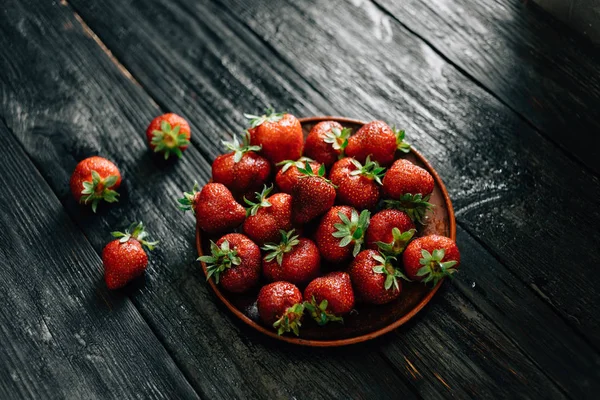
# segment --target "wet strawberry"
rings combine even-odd
[[[364,236],[369,225],[370,212],[366,209],[359,215],[357,211],[351,207],[347,206],[334,206],[323,217],[320,222],[315,235],[317,245],[321,254],[324,259],[333,263],[342,263],[357,255],[361,249],[364,241]]]
[[[163,154],[165,159],[169,158],[172,153],[181,158],[182,152],[186,150],[190,142],[191,133],[189,124],[185,119],[174,113],[168,113],[157,117],[151,122],[146,131],[147,139],[150,147],[154,152]]]
[[[260,291],[257,300],[257,306],[260,318],[266,324],[275,328],[279,335],[288,332],[292,332],[298,337],[304,309],[302,301],[302,294],[296,286],[288,282],[279,281],[263,286]]]
[[[328,168],[332,166],[338,159],[342,157],[344,149],[347,144],[347,140],[351,133],[351,129],[342,127],[338,122],[332,121],[322,121],[315,125],[311,130],[306,139],[304,151],[305,155],[323,164]]]
[[[367,156],[371,155],[371,159],[378,162],[382,166],[389,166],[394,161],[396,150],[406,152],[410,152],[410,146],[404,142],[404,131],[397,130],[390,128],[384,121],[373,121],[364,125],[353,135],[348,139],[348,143],[345,149],[345,153],[347,157],[353,157],[362,162],[366,161]]]
[[[243,232],[261,247],[264,243],[277,241],[281,237],[280,230],[287,231],[292,228],[291,216],[292,212],[292,199],[290,195],[285,193],[277,193],[268,197],[274,186],[266,187],[266,185],[261,193],[257,193],[256,203],[245,199],[248,206],[246,213],[247,217],[243,225]]]
[[[388,303],[399,297],[402,287],[399,277],[405,279],[404,274],[392,264],[397,260],[391,256],[384,256],[380,252],[373,250],[364,250],[358,254],[352,263],[348,271],[352,281],[356,296],[365,303],[376,304],[383,304]]]
[[[338,186],[337,193],[337,199],[338,203],[348,205],[356,208],[360,210],[367,209],[373,210],[377,205],[380,197],[381,178],[383,175],[385,168],[379,166],[379,164],[370,160],[368,155],[364,165],[352,158],[344,158],[336,162],[333,166],[330,172],[330,179],[334,185]]]
[[[299,169],[302,175],[301,178],[293,188],[292,193],[292,215],[293,223],[301,225],[307,223],[323,214],[333,206],[336,194],[335,187],[330,181],[324,178],[326,168],[322,165],[318,172],[315,174],[309,164],[305,162],[305,169]]]
[[[333,272],[321,277],[314,279],[306,288],[304,292],[305,308],[319,325],[324,325],[328,322],[343,322],[342,316],[351,312],[354,307],[354,295],[349,274],[345,272]]]
[[[284,160],[295,160],[301,157],[303,150],[304,141],[301,124],[293,115],[286,113],[275,113],[273,109],[268,109],[265,115],[260,116],[245,114],[246,118],[250,120],[251,127],[248,131],[251,137],[251,144],[262,146],[261,154],[274,164]]]
[[[443,278],[447,276],[452,277],[452,274],[456,273],[460,262],[460,254],[455,242],[451,239],[447,237],[436,235],[430,235],[415,239],[408,245],[403,254],[403,262],[405,271],[408,277],[412,280],[421,281],[425,283],[432,282],[434,287]]]
[[[302,157],[296,161],[290,160],[284,160],[276,165],[282,168],[276,173],[275,181],[280,191],[291,194],[294,186],[302,175],[298,170],[305,167],[305,163],[308,162],[313,171],[318,171],[322,164],[318,163],[307,157]]]
[[[96,212],[99,201],[105,201],[109,203],[116,202],[119,195],[116,191],[119,187],[121,183],[121,175],[116,165],[104,158],[95,156],[84,159],[78,163],[70,179],[70,188],[74,197],[79,203],[90,204],[93,212]]]
[[[267,253],[263,260],[263,273],[266,279],[270,281],[277,281],[281,280],[290,282],[297,285],[302,285],[319,275],[320,263],[320,256],[318,248],[311,240],[304,238],[300,238],[296,235],[294,229],[288,232],[281,231],[281,241],[278,243],[269,243],[261,248]]]
[[[397,256],[403,252],[406,246],[416,232],[414,223],[405,212],[393,209],[380,211],[371,217],[369,228],[367,229],[365,242],[367,243],[368,248],[375,250],[379,249],[386,254]]]

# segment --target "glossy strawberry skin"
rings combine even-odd
[[[118,189],[121,183],[121,175],[119,170],[114,163],[102,157],[93,156],[88,158],[87,158],[78,163],[70,179],[70,188],[74,197],[77,202],[81,202],[82,192],[84,188],[83,183],[84,181],[91,182],[92,178],[91,171],[94,170],[104,179],[110,176],[117,176],[118,178],[115,184],[108,188],[114,190]]]
[[[384,197],[392,199],[398,199],[403,195],[409,193],[413,195],[421,193],[424,197],[432,193],[434,188],[434,179],[428,171],[420,167],[405,159],[399,159],[389,168],[384,177],[383,182],[383,191]]]
[[[284,173],[282,167],[277,173],[275,179],[277,186],[280,190],[282,192],[290,194],[292,193],[293,188],[300,178],[301,174],[296,166],[292,164]],[[308,162],[313,171],[318,171],[322,164],[315,162]]]
[[[322,177],[314,176],[307,176],[300,179],[297,184],[293,187],[292,194],[292,219],[294,224],[302,225],[318,217],[326,212],[334,205],[336,194],[334,187]]]
[[[184,118],[176,114],[172,113],[168,113],[157,117],[153,119],[147,128],[146,133],[148,143],[153,152],[156,146],[151,143],[153,138],[153,132],[156,130],[161,131],[161,123],[164,121],[168,122],[173,129],[178,125],[181,127],[179,132],[185,134],[189,142],[191,136],[191,132],[189,124]],[[182,151],[187,149],[188,145],[179,147]]]
[[[315,234],[315,240],[323,259],[333,263],[343,263],[351,258],[353,246],[349,245],[344,247],[339,247],[340,239],[332,236],[336,229],[334,225],[342,222],[339,216],[340,211],[349,218],[351,217],[352,209],[350,206],[334,206],[323,216]]]
[[[146,253],[139,242],[135,239],[131,239],[122,244],[118,239],[110,242],[103,248],[102,256],[105,272],[105,280],[106,284],[109,289],[117,289],[123,287],[130,281],[142,275],[146,269],[148,262],[148,258]]]
[[[232,193],[238,201],[242,201],[244,196],[248,199],[254,199],[255,192],[259,192],[271,175],[271,166],[268,160],[255,153],[250,151],[243,154],[241,159],[237,163],[234,161],[235,153],[233,152],[218,156],[214,161],[212,165],[212,176],[213,182],[224,184]]]
[[[424,278],[417,276],[417,273],[422,266],[420,263],[422,256],[421,250],[426,250],[430,253],[437,249],[445,249],[445,255],[442,261],[444,262],[451,261],[456,261],[458,262],[454,268],[458,268],[460,261],[460,253],[455,242],[450,238],[438,235],[430,235],[417,238],[410,243],[405,250],[402,257],[405,272],[408,278],[415,281],[420,281]]]
[[[279,281],[263,286],[260,291],[257,300],[257,306],[260,318],[266,325],[271,326],[284,314],[289,307],[302,302],[302,294],[296,286],[288,282]]]
[[[282,263],[280,266],[276,260],[269,261],[263,260],[263,274],[268,281],[286,281],[298,285],[303,285],[318,276],[320,268],[320,256],[318,248],[313,241],[305,238],[300,238],[299,243],[289,252],[284,254]]]
[[[334,127],[340,130],[343,129],[342,125],[334,121],[322,121],[315,125],[311,130],[306,139],[304,151],[305,156],[323,164],[328,168],[332,166],[338,159],[342,151],[334,149],[332,144],[325,142],[326,136]]]
[[[352,285],[349,274],[345,272],[333,272],[321,277],[317,278],[310,282],[304,292],[304,301],[311,302],[314,295],[317,304],[320,304],[323,300],[327,300],[328,304],[327,310],[336,315],[343,315],[351,312],[354,307],[355,301]]]
[[[223,184],[217,183],[207,183],[195,197],[194,204],[194,208],[198,226],[204,231],[210,234],[215,234],[233,230],[244,222],[246,214],[245,208],[236,202],[231,193]]]
[[[255,216],[248,216],[243,225],[243,232],[256,243],[261,246],[268,242],[277,242],[280,238],[280,230],[289,231],[292,227],[292,197],[286,193],[277,193],[266,199],[271,203],[271,207],[260,207]]]
[[[348,140],[348,144],[345,150],[346,157],[355,157],[359,162],[364,163],[367,156],[371,155],[371,159],[378,162],[382,166],[389,166],[394,160],[397,147],[397,140],[396,135],[392,129],[383,121],[373,121],[364,125],[353,135]]]
[[[385,304],[390,302],[399,297],[402,291],[401,281],[397,281],[401,290],[396,290],[393,288],[386,290],[384,286],[386,275],[377,273],[372,270],[375,266],[380,265],[373,257],[379,254],[376,250],[364,250],[358,254],[352,263],[348,271],[350,275],[357,298],[366,303],[373,304]]]
[[[375,250],[379,249],[376,242],[391,243],[393,240],[392,230],[395,226],[397,228],[402,232],[406,232],[412,229],[416,229],[414,223],[406,213],[398,210],[391,209],[389,210],[382,210],[371,217],[370,224],[367,230],[365,243],[366,241],[368,248]]]
[[[220,274],[220,280],[219,285],[230,292],[241,293],[245,292],[256,285],[260,277],[261,269],[261,255],[259,247],[247,237],[241,234],[233,233],[224,236],[215,243],[220,247],[225,240],[229,241],[230,248],[236,249],[238,257],[242,260],[240,264],[232,267],[224,271]]]
[[[330,172],[330,179],[334,185],[338,186],[337,191],[337,200],[339,204],[343,204],[351,206],[359,210],[367,209],[371,210],[375,208],[380,198],[380,187],[374,180],[361,175],[351,175],[351,172],[358,169],[352,162],[351,158],[343,158],[335,163]]]
[[[301,125],[297,118],[290,114],[284,114],[282,118],[276,122],[266,121],[254,128],[249,129],[252,145],[261,145],[262,149],[261,154],[274,164],[284,160],[295,160],[301,157],[303,150],[304,141]]]

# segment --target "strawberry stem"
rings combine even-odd
[[[91,201],[91,207],[94,214],[101,199],[109,203],[117,202],[118,200],[119,193],[111,189],[115,185],[118,180],[118,176],[114,175],[111,175],[103,179],[96,170],[91,170],[92,181],[83,181],[83,189],[80,194],[84,195],[80,198],[80,202],[87,204]]]
[[[281,170],[282,173],[285,173],[290,167],[295,166],[299,169],[303,167],[305,164],[305,162],[314,162],[314,160],[310,158],[306,157],[302,156],[304,157],[301,157],[297,160],[284,160],[276,164],[276,166],[283,166]]]
[[[186,134],[180,132],[181,125],[177,124],[173,128],[170,123],[166,121],[161,121],[160,130],[154,130],[152,133],[152,137],[151,144],[155,146],[154,151],[156,153],[163,153],[166,161],[172,153],[181,158],[183,154],[181,148],[190,144]]]
[[[328,305],[328,301],[324,298],[318,305],[316,299],[313,295],[310,302],[306,301],[304,303],[304,307],[309,313],[313,319],[317,322],[319,326],[323,326],[329,322],[339,322],[343,324],[344,321],[343,318],[332,313],[327,311]]]
[[[194,205],[196,196],[199,192],[199,186],[197,182],[195,182],[193,188],[191,192],[183,192],[183,198],[177,199],[179,209],[184,212],[191,210],[195,214]]]
[[[379,241],[376,243],[380,251],[385,255],[398,256],[402,254],[408,244],[413,237],[416,232],[415,228],[405,232],[401,232],[396,226],[392,230],[392,234],[393,238],[391,242],[387,243]]]
[[[236,249],[230,247],[230,243],[226,240],[224,240],[219,248],[212,240],[211,242],[211,255],[201,256],[197,260],[206,264],[207,274],[207,281],[214,276],[216,285],[219,283],[220,275],[226,270],[235,266],[240,265],[241,261]]]
[[[411,148],[411,145],[405,142],[404,141],[405,135],[405,131],[403,130],[397,130],[395,126],[392,128],[396,136],[397,148],[399,150],[404,153],[409,153]]]
[[[273,108],[270,107],[265,110],[265,114],[259,116],[250,114],[243,114],[249,120],[251,128],[255,128],[261,125],[265,122],[277,122],[282,119],[285,114],[285,112],[280,113],[276,113]]]
[[[247,131],[242,137],[242,144],[239,141],[236,135],[231,142],[225,141],[222,142],[226,149],[230,150],[234,152],[234,163],[238,163],[242,158],[245,153],[252,151],[257,152],[261,150],[262,146],[250,145],[250,136]]]
[[[389,209],[397,209],[406,212],[412,221],[423,224],[423,219],[428,211],[430,211],[434,206],[433,204],[429,203],[430,195],[423,197],[422,194],[414,194],[406,193],[397,200],[385,200],[384,203],[385,207]]]
[[[381,179],[383,176],[386,168],[382,167],[375,161],[371,161],[370,155],[366,158],[364,166],[360,162],[353,158],[350,159],[352,163],[357,169],[349,173],[354,176],[359,175],[363,176],[371,180],[375,180],[379,185],[383,185]]]
[[[272,326],[277,330],[278,335],[288,332],[293,332],[297,336],[299,336],[299,329],[301,326],[301,319],[303,315],[304,309],[304,305],[301,303],[297,303],[287,309],[284,313]]]
[[[405,280],[410,281],[399,269],[394,267],[393,261],[397,261],[396,257],[387,255],[385,255],[380,252],[378,255],[372,257],[381,264],[373,267],[373,272],[380,274],[385,274],[386,276],[384,283],[385,290],[389,290],[393,287],[396,292],[400,290],[398,278],[401,278]]]
[[[333,237],[341,239],[339,243],[339,247],[345,247],[353,243],[354,245],[352,253],[354,258],[359,253],[364,242],[364,237],[370,221],[370,212],[367,210],[363,210],[359,216],[358,212],[354,209],[352,209],[350,220],[341,210],[338,215],[342,223],[333,224],[336,231],[332,233]]]
[[[456,266],[458,262],[454,260],[443,262],[445,255],[445,249],[437,249],[430,253],[426,249],[421,250],[422,257],[420,260],[420,264],[424,266],[417,271],[417,276],[423,277],[422,283],[432,282],[434,287],[443,278],[447,276],[453,279],[453,274],[457,272]]]
[[[123,232],[117,231],[111,232],[112,236],[116,238],[120,238],[120,243],[125,243],[131,239],[136,240],[143,246],[147,247],[150,250],[154,250],[155,246],[160,242],[158,241],[149,241],[145,240],[149,234],[145,230],[144,226],[142,222],[134,222]]]
[[[262,250],[269,252],[264,258],[265,261],[269,262],[275,259],[280,266],[283,261],[283,256],[287,253],[293,250],[294,247],[300,243],[298,239],[299,237],[298,235],[294,235],[296,229],[293,229],[288,232],[282,230],[278,231],[281,233],[282,239],[279,244],[275,243],[268,243],[263,246]]]
[[[265,184],[262,192],[256,192],[256,198],[257,202],[255,203],[249,200],[244,197],[243,201],[251,207],[246,208],[246,217],[252,216],[256,215],[256,214],[261,207],[271,207],[272,205],[266,198],[270,193],[273,189],[273,184],[268,188]]]
[[[333,149],[341,151],[339,159],[343,158],[343,153],[348,143],[348,139],[351,134],[352,130],[349,128],[344,128],[340,129],[334,126],[330,131],[326,133],[325,137],[324,142],[332,145]]]

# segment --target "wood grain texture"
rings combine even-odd
[[[377,112],[376,116],[391,118],[388,108],[399,109],[403,106],[394,98],[375,82],[365,82],[363,78],[355,78],[362,84],[348,89],[343,75],[338,76],[327,67],[336,64],[339,54],[335,54],[330,64],[325,62],[325,50],[320,50],[324,43],[298,51],[302,61],[291,56],[282,63],[280,57],[293,49],[282,46],[279,55],[271,45],[281,45],[269,35],[264,36],[268,43],[257,41],[251,32],[224,9],[210,4],[196,4],[192,6],[179,2],[141,2],[129,1],[111,5],[74,1],[73,5],[83,17],[148,91],[157,99],[165,101],[167,108],[178,107],[178,99],[171,100],[166,91],[152,83],[160,79],[160,74],[167,75],[175,87],[187,87],[189,91],[197,93],[212,92],[211,84],[218,86],[228,84],[231,90],[221,93],[225,98],[222,102],[236,107],[226,113],[215,117],[215,122],[224,126],[231,124],[230,115],[237,121],[237,115],[254,104],[247,102],[253,98],[237,96],[248,82],[290,81],[295,87],[285,87],[285,93],[281,95],[282,87],[272,93],[270,88],[259,86],[267,103],[273,103],[304,116],[308,112],[301,101],[306,98],[320,98],[320,92],[330,101],[322,113],[344,113],[354,115],[374,116],[369,111]],[[462,282],[458,289],[475,303],[480,302],[490,305],[480,311],[465,298],[461,298],[463,315],[455,321],[467,321],[470,314],[498,318],[498,309],[505,313],[502,323],[508,325],[509,340],[501,332],[506,332],[502,326],[498,329],[487,322],[477,325],[478,337],[490,336],[503,338],[504,344],[515,340],[528,356],[534,358],[541,357],[540,367],[568,391],[585,394],[593,387],[589,366],[594,364],[598,356],[594,349],[585,344],[526,284],[515,287],[515,295],[532,305],[531,314],[539,309],[549,326],[556,324],[563,330],[558,333],[544,332],[542,327],[536,332],[544,336],[540,343],[550,343],[557,334],[563,339],[555,344],[558,354],[576,355],[568,363],[573,375],[558,371],[559,366],[547,366],[546,348],[525,337],[514,332],[523,323],[522,314],[514,313],[514,299],[508,296],[488,296],[480,289],[470,290],[470,281]],[[468,210],[474,207],[468,195],[479,195],[479,201],[485,194],[485,189],[494,189],[493,185],[501,185],[503,176],[489,164],[483,171],[472,168],[483,161],[481,152],[478,160],[470,161],[464,167],[465,159],[459,151],[455,159],[458,166],[443,158],[446,152],[438,134],[433,138],[422,130],[413,134],[413,138],[427,155],[436,154],[435,166],[443,165],[444,179],[454,176],[454,188],[468,188],[472,192],[462,194],[462,207]],[[444,373],[435,369],[439,358],[432,349],[443,348],[448,342],[467,353],[468,347],[462,337],[471,333],[455,329],[452,333],[444,336],[427,337],[428,350],[420,354],[421,362],[437,374]],[[476,245],[472,262],[464,267],[474,274],[486,274],[484,287],[493,290],[494,281],[511,272],[496,262],[497,269],[478,271],[479,259],[493,259],[481,246]],[[469,368],[470,363],[482,363],[481,358],[457,360],[466,376],[452,383],[456,387],[465,382],[477,382],[477,372]],[[516,124],[514,115],[485,95],[467,86],[475,93],[471,102],[487,101],[500,110],[504,119]],[[422,392],[431,395],[436,389],[438,397],[447,394],[444,386],[434,374],[430,373],[422,378],[430,388]],[[153,56],[166,48],[173,50],[160,71],[154,73],[147,67]],[[282,36],[280,32],[290,29],[290,36],[298,26],[306,23],[302,16],[287,12],[295,18],[276,29],[276,37]],[[215,68],[207,69],[203,63],[205,59],[216,60],[214,65],[227,65],[229,71],[245,71],[248,76],[237,73],[235,79]],[[285,65],[296,65],[302,73],[323,74],[323,79],[313,79],[291,72]],[[154,23],[163,26],[177,26],[181,29],[170,31],[168,37],[151,29]],[[198,118],[201,122],[204,116],[197,117],[195,105],[184,105],[182,109],[191,119]],[[471,134],[466,137],[459,136],[461,145],[471,147],[470,141],[477,142],[482,136]],[[525,359],[522,374],[529,375],[536,369]],[[389,351],[394,351],[396,361],[399,354],[410,354],[411,348],[405,347],[403,353],[396,346]],[[357,91],[372,86],[376,92],[357,97]],[[402,335],[410,335],[413,344],[420,340],[417,333],[408,330]],[[201,82],[195,81],[188,85],[187,75],[206,77]],[[518,364],[520,350],[511,345],[511,351],[516,351],[511,361]],[[525,384],[514,374],[510,373],[516,388]],[[220,128],[212,132],[216,137],[212,140],[216,143],[225,129]],[[419,118],[419,113],[407,111],[406,119]],[[201,55],[189,50],[190,46],[194,48],[205,46]],[[487,139],[496,149],[501,147],[500,140]],[[552,154],[558,154],[551,145],[545,144],[544,150],[549,149]],[[191,69],[183,74],[179,72],[181,64]],[[412,376],[403,366],[401,372],[410,380]],[[364,110],[365,103],[372,102],[373,110]],[[469,171],[463,182],[458,174]],[[220,38],[227,38],[227,46],[221,45]],[[307,19],[313,24],[319,23],[318,18]],[[537,137],[532,131],[524,131],[533,138]],[[533,145],[529,143],[528,155],[533,152]],[[350,93],[334,89],[339,85]],[[451,144],[450,152],[457,149],[457,144]],[[213,45],[205,45],[210,40],[218,41]],[[511,135],[511,130],[503,130],[504,135]],[[505,203],[510,200],[510,193],[506,193]],[[454,365],[446,364],[442,367],[458,368]],[[245,124],[241,121],[237,126],[240,130]],[[256,55],[260,56],[261,62],[256,64]],[[488,380],[480,384],[493,386]],[[464,78],[460,78],[459,83],[466,85]],[[316,29],[313,35],[323,34]],[[576,353],[581,350],[585,350],[581,356]],[[348,70],[359,69],[351,65]],[[430,121],[424,129],[432,127]],[[274,72],[283,76],[271,76]],[[497,192],[493,191],[491,196],[497,196]],[[483,152],[483,143],[478,150]],[[443,123],[435,119],[434,124]],[[327,50],[331,50],[332,45],[328,45]],[[480,121],[472,121],[473,126]],[[306,78],[310,84],[303,83]],[[583,387],[577,386],[584,381]],[[573,166],[574,175],[577,168]]]
[[[203,398],[290,398],[323,399],[335,397],[351,398],[380,398],[415,397],[396,372],[372,347],[365,346],[352,352],[338,351],[328,352],[279,346],[238,325],[214,299],[195,260],[193,216],[178,212],[174,199],[196,179],[204,183],[208,178],[209,166],[196,147],[190,147],[181,161],[166,164],[150,156],[143,137],[146,123],[162,112],[135,81],[126,76],[82,26],[68,6],[30,1],[14,1],[0,15],[0,78],[0,114],[66,208],[98,253],[109,239],[109,232],[134,220],[144,220],[152,237],[161,241],[159,248],[151,253],[150,264],[144,279],[115,294],[115,298],[125,302],[128,295],[173,357],[192,385]],[[77,161],[92,154],[100,154],[114,161],[120,169],[124,179],[119,204],[101,206],[97,215],[73,202],[68,187],[68,178]],[[204,125],[192,124],[193,135],[201,139]],[[75,287],[76,283],[65,277],[64,284]],[[215,138],[206,133],[207,142]],[[57,283],[49,277],[47,284]],[[121,397],[134,396],[132,391]]]
[[[449,2],[445,0],[424,1],[412,0],[399,2],[391,0],[375,0],[403,24],[421,37],[437,51],[468,73],[478,82],[556,142],[596,172],[600,174],[600,152],[597,146],[590,146],[589,142],[600,130],[600,53],[596,47],[541,10],[524,2],[507,0],[493,1],[462,0]],[[352,0],[367,9],[374,6],[369,1]],[[382,21],[388,19],[388,15],[382,15]]]
[[[0,308],[0,398],[8,399],[21,398],[110,398],[121,399],[135,394],[145,398],[197,398],[196,394],[128,298],[110,295],[104,286],[101,260],[84,236],[68,217],[60,203],[1,121],[0,137],[4,139],[0,152],[0,218]]]

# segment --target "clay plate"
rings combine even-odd
[[[260,286],[253,292],[242,295],[230,293],[220,289],[211,279],[208,283],[222,302],[227,306],[236,317],[260,332],[279,340],[300,345],[321,347],[342,346],[365,341],[382,335],[400,326],[408,321],[427,304],[439,288],[443,281],[433,288],[417,283],[403,282],[403,294],[396,300],[383,306],[373,306],[361,304],[356,305],[357,313],[344,317],[344,325],[332,323],[320,328],[310,318],[305,318],[298,337],[289,334],[278,336],[272,328],[264,326],[259,319],[255,303]],[[419,231],[419,235],[436,233],[456,239],[456,228],[454,214],[451,202],[445,187],[437,173],[424,157],[414,149],[408,154],[397,154],[397,158],[405,158],[428,170],[435,179],[435,188],[430,200],[435,206],[433,211],[429,215],[427,225]],[[337,121],[345,127],[352,128],[354,133],[365,123],[361,121],[337,117],[324,116],[304,118],[300,119],[305,136],[316,123],[327,120]],[[201,257],[209,247],[209,239],[217,240],[218,238],[203,238],[201,233],[197,228],[196,241],[198,253]],[[325,272],[337,266],[324,266]],[[207,266],[201,262],[205,275]]]

